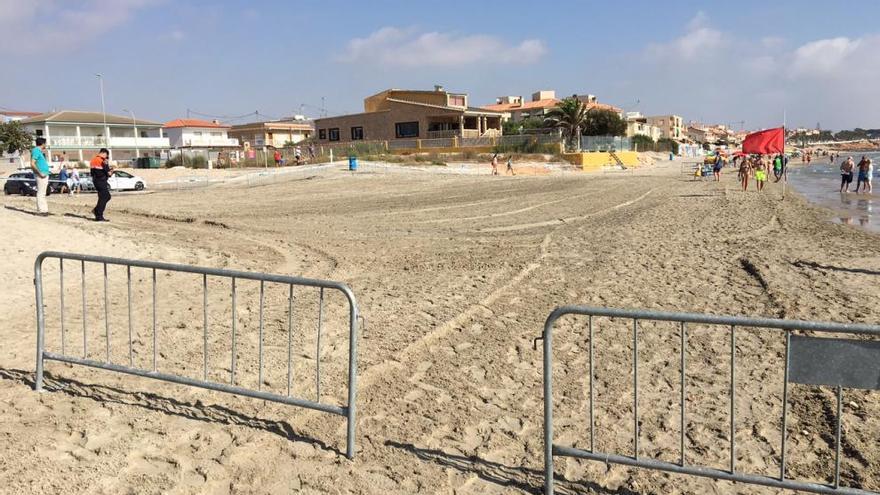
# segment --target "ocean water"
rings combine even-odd
[[[840,159],[836,159],[833,165],[829,163],[828,157],[816,157],[808,167],[799,165],[799,159],[795,159],[794,164],[789,173],[789,185],[811,202],[830,210],[832,214],[832,220],[839,223],[856,226],[880,233],[880,153],[874,152],[866,153],[852,152],[848,154],[842,153]],[[850,187],[851,193],[839,193],[841,177],[839,169],[840,163],[846,157],[851,155],[857,164],[864,154],[874,161],[873,194],[853,193],[857,179],[857,171]]]

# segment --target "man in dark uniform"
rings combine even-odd
[[[110,167],[108,162],[109,152],[106,148],[102,148],[96,156],[90,161],[90,171],[93,183],[98,195],[98,200],[96,206],[92,211],[95,217],[95,221],[109,221],[103,217],[106,205],[111,199],[110,189],[108,181],[109,177],[115,173],[115,170]]]

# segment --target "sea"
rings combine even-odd
[[[841,152],[840,158],[831,164],[828,157],[819,156],[814,158],[810,166],[800,166],[798,157],[793,163],[798,165],[791,168],[789,174],[789,185],[811,202],[830,210],[834,222],[851,225],[880,233],[880,152]],[[852,156],[857,164],[863,155],[872,158],[874,165],[873,194],[854,194],[858,173],[854,173],[854,179],[850,187],[851,193],[839,193],[841,177],[839,169],[840,163],[848,156]]]

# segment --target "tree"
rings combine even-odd
[[[586,124],[583,130],[583,135],[594,136],[624,136],[626,133],[626,122],[614,111],[602,109],[592,109],[587,112]]]
[[[530,117],[518,121],[508,120],[503,123],[503,135],[511,135],[520,134],[521,130],[536,129],[544,128],[544,120],[536,117]]]
[[[642,135],[634,135],[629,139],[632,145],[636,151],[653,151],[655,147],[655,142],[650,136]]]
[[[27,151],[33,144],[34,140],[32,135],[23,128],[20,122],[16,121],[11,121],[6,123],[0,123],[0,148],[10,154]]]
[[[575,149],[579,148],[578,140],[585,126],[587,118],[587,107],[580,101],[572,96],[561,101],[545,115],[544,125],[547,127],[561,129],[565,138],[567,149]]]

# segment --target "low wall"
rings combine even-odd
[[[563,153],[563,158],[575,165],[579,165],[585,171],[591,171],[600,170],[607,165],[616,165],[617,162],[612,158],[610,152],[581,152],[579,153]],[[622,163],[627,167],[637,167],[640,165],[638,152],[630,151],[621,151],[615,153]]]

